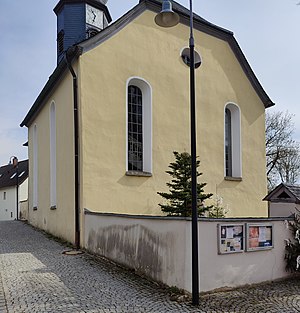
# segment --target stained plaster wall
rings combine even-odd
[[[85,221],[85,248],[92,252],[106,257],[146,275],[157,281],[162,282],[170,286],[175,286],[191,292],[191,221],[183,219],[176,219],[121,215],[86,212]],[[218,223],[230,225],[238,224],[253,223],[253,219],[237,219],[229,221],[225,219],[222,220],[202,220],[198,222],[199,254],[199,271],[200,291],[209,291],[224,287],[232,287],[269,281],[286,277],[290,274],[285,271],[285,239],[290,238],[290,232],[286,227],[284,220],[265,219],[255,220],[255,223],[273,223],[273,238],[274,248],[269,250],[218,255]]]

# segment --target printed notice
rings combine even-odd
[[[240,224],[236,225],[218,225],[219,237],[219,253],[222,254],[239,252],[243,252],[244,248],[244,225]]]

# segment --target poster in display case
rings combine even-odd
[[[249,224],[251,223],[247,224],[247,239],[246,241],[247,245],[246,247],[247,251],[253,251],[271,249],[274,247],[273,238],[273,225],[269,223],[267,224],[263,224],[259,223],[255,224]]]
[[[244,250],[244,225],[242,224],[234,224],[230,225],[226,224],[219,224],[218,227],[218,242],[219,240],[218,249],[218,253],[221,254],[236,253],[245,251]]]

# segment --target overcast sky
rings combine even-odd
[[[20,128],[19,124],[23,119],[56,66],[56,16],[52,10],[59,0],[0,0],[0,27],[1,31],[0,72],[0,165],[7,164],[12,155],[16,155],[20,160],[27,158],[27,149],[21,145],[27,141],[27,127]],[[295,115],[294,119],[296,128],[294,138],[300,142],[300,38],[299,34],[300,26],[300,9],[299,0],[194,0],[194,12],[213,23],[233,31],[238,42],[247,59],[265,90],[276,105],[272,110],[281,111],[287,110]],[[138,3],[138,0],[109,0],[107,4],[114,21]],[[188,8],[189,0],[177,1]]]

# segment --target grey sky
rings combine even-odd
[[[22,159],[27,158],[27,148],[21,146],[27,140],[27,129],[18,127],[56,66],[56,18],[53,9],[59,0],[0,0],[0,27],[1,31],[0,68],[0,166],[8,163],[10,156],[15,155]],[[300,21],[300,6],[296,0],[194,0],[194,11],[207,20],[234,32],[236,38],[247,59],[262,85],[270,97],[277,105],[270,110],[283,111],[287,110],[295,115],[296,132],[294,137],[300,142],[300,107],[298,102],[300,98],[300,41],[299,37]],[[138,0],[109,0],[108,5],[114,21],[138,3]],[[189,0],[177,1],[188,8]]]

